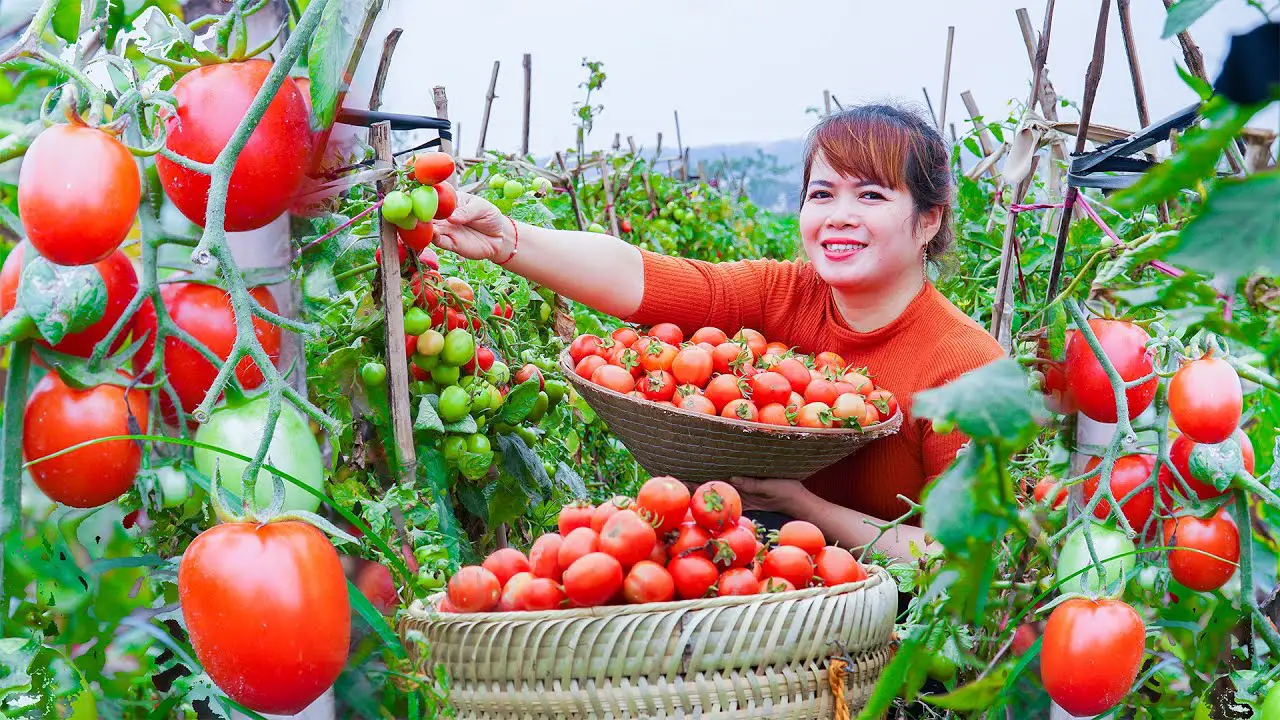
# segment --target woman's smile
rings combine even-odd
[[[867,243],[852,238],[840,236],[823,239],[821,245],[825,259],[833,263],[847,260],[853,257],[866,247]]]

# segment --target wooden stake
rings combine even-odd
[[[526,52],[523,56],[524,90],[521,155],[521,157],[528,157],[530,150],[529,142],[530,138],[531,96],[531,54]]]
[[[432,95],[433,101],[436,111],[436,117],[444,120],[448,120],[448,103],[446,91],[443,86],[436,86],[432,88]],[[448,139],[441,137],[440,151],[456,158],[453,140]],[[450,182],[454,182],[456,170],[446,180]]]
[[[566,179],[565,186],[571,202],[577,225],[580,231],[585,230],[586,228],[582,211],[579,204],[575,188],[575,180],[572,174],[568,173],[562,151],[557,151],[555,155],[556,160],[560,168]]]
[[[677,136],[677,152],[682,158],[684,154],[684,146],[683,146],[678,114],[678,110],[674,111],[674,119]]]
[[[369,110],[376,111],[382,106],[382,93],[389,70],[390,60],[403,30],[397,27],[391,30],[384,41],[384,47],[376,73],[372,92],[370,97]]]
[[[942,96],[940,100],[940,113],[937,120],[939,129],[943,128],[946,124],[947,104],[948,96],[954,35],[955,27],[950,25],[948,29],[942,90]]]
[[[705,160],[700,159],[697,164],[698,170],[698,178],[703,182],[707,182],[707,176],[706,165]]]
[[[629,135],[627,138],[628,145],[630,154],[634,156],[638,154],[637,150],[637,146],[634,140],[634,137]]]
[[[1140,67],[1134,35],[1132,30],[1130,12],[1130,0],[1117,0],[1117,9],[1133,87],[1139,122],[1142,127],[1148,126],[1150,121],[1144,85]]]
[[[483,158],[488,125],[493,102],[496,97],[495,92],[501,62],[495,59],[492,71],[488,90],[486,97],[485,107],[482,118],[478,144],[476,154],[476,158]]]
[[[657,134],[657,138],[656,147],[654,155],[654,163],[661,157],[663,134],[660,130]]]
[[[922,86],[922,90],[930,116],[934,121],[936,126],[941,130],[943,126],[941,124],[935,111],[926,87]]]
[[[1208,78],[1205,68],[1203,55],[1199,48],[1190,36],[1189,31],[1185,30],[1177,34],[1188,70],[1194,76],[1208,83]],[[1172,0],[1162,0],[1167,11],[1173,4]]]
[[[615,137],[611,148],[615,151],[620,151],[621,147],[621,137],[620,133],[615,133]]]
[[[610,175],[611,157],[606,154],[602,156],[601,171],[601,178],[604,191],[606,207],[606,212],[612,233],[614,237],[621,237],[621,235],[614,204],[614,195]]]
[[[994,150],[994,140],[986,126],[980,119],[981,113],[970,91],[966,90],[961,93],[961,99],[978,134],[978,138],[984,157],[991,155]]]
[[[825,116],[830,116],[832,113],[831,109],[832,107],[831,98],[831,94],[829,90],[824,89],[823,93],[824,99],[824,112]]]
[[[1039,101],[1042,116],[1048,120],[1057,120],[1058,98],[1044,66],[1044,60],[1038,57],[1038,48],[1042,34],[1038,34],[1031,24],[1029,16],[1025,8],[1021,8],[1016,11],[1017,18],[1027,50],[1029,62],[1034,74],[1038,66],[1039,72],[1033,76],[1039,79],[1038,90],[1032,93],[1032,102]],[[1053,3],[1051,1],[1046,10],[1046,16],[1051,15]]]

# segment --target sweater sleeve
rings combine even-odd
[[[749,260],[725,263],[712,263],[662,255],[641,249],[644,268],[644,290],[640,308],[625,320],[640,325],[673,322],[688,334],[703,326],[718,326],[731,334],[741,327],[764,329],[766,322],[766,305],[786,305],[794,290],[795,267],[794,263],[769,260]]]

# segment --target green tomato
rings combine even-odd
[[[502,173],[495,173],[488,178],[488,187],[502,191],[508,179]]]
[[[1260,713],[1259,720],[1280,720],[1280,682],[1276,682],[1266,691],[1264,700],[1260,708]]]
[[[418,354],[426,356],[436,356],[443,350],[445,338],[443,334],[436,330],[432,329],[428,329],[418,335],[416,350]]]
[[[515,432],[528,446],[533,447],[537,440],[537,435],[530,427],[523,425],[515,427]]]
[[[460,435],[450,435],[445,438],[443,445],[442,453],[446,459],[456,461],[466,449],[466,444],[464,436]]]
[[[386,382],[387,372],[386,366],[380,362],[372,361],[366,363],[361,369],[361,377],[362,381],[366,386],[371,387],[381,386]]]
[[[549,405],[549,397],[545,391],[540,391],[538,395],[533,408],[527,418],[528,421],[536,424],[542,419]]]
[[[459,381],[460,375],[460,368],[456,366],[452,366],[440,364],[430,370],[432,380],[443,387],[450,386],[456,386]]]
[[[483,453],[491,450],[491,444],[489,439],[484,433],[473,433],[466,436],[465,442],[467,451],[474,453]]]
[[[413,363],[423,370],[430,372],[439,365],[439,359],[438,355],[426,356],[418,354],[413,354],[412,359]]]
[[[1055,578],[1060,583],[1059,590],[1063,593],[1101,593],[1103,589],[1096,572],[1092,567],[1092,561],[1082,527],[1078,528],[1065,539],[1059,552]],[[1126,577],[1134,568],[1136,556],[1130,555],[1116,559],[1108,559],[1126,553],[1132,553],[1135,547],[1131,539],[1122,532],[1100,524],[1091,524],[1090,531],[1096,553],[1106,571],[1107,586],[1115,587],[1116,579]],[[1091,569],[1077,576],[1066,580],[1071,574],[1087,567]]]
[[[562,381],[554,380],[546,380],[544,384],[545,390],[549,400],[549,407],[555,407],[563,398],[568,390],[568,385]]]
[[[660,209],[659,213],[660,217],[664,219],[670,217],[672,212],[672,208],[668,205]]]
[[[930,677],[940,682],[948,682],[956,676],[957,670],[957,665],[940,651],[931,651],[928,656],[928,665],[927,672]]]
[[[543,460],[543,466],[545,471],[549,477],[554,477],[557,469],[555,464],[548,460]]]
[[[552,309],[549,303],[541,303],[539,306],[539,316],[540,322],[545,323],[549,322],[552,314]]]
[[[505,401],[504,395],[496,389],[491,394],[490,412],[495,413],[502,408]]]
[[[496,386],[502,386],[508,383],[510,379],[510,371],[508,366],[504,363],[500,361],[495,361],[486,374],[486,379],[492,384]]]
[[[535,356],[531,361],[532,363],[544,373],[550,373],[555,371],[556,367],[556,363],[552,360],[548,358]]]
[[[162,507],[167,508],[179,507],[190,498],[199,489],[192,485],[186,473],[173,466],[163,466],[154,469],[156,485],[159,490]]]
[[[409,195],[399,190],[393,190],[386,195],[381,210],[382,216],[390,222],[397,223],[405,221],[413,211],[413,202]]]
[[[433,380],[426,380],[418,383],[419,387],[418,395],[425,395],[438,394],[440,390],[439,385]]]
[[[439,398],[439,415],[444,422],[451,423],[462,420],[470,411],[471,401],[466,391],[455,385],[451,385],[443,390]]]
[[[320,448],[305,417],[291,405],[283,404],[266,456],[272,465],[302,483],[318,490],[323,486],[324,466]],[[234,406],[225,406],[214,411],[209,420],[197,430],[194,441],[252,457],[256,452],[261,440],[269,404],[268,398],[263,396]],[[239,496],[243,491],[242,474],[249,463],[208,449],[195,448],[194,462],[197,469],[212,479],[216,466],[224,488]],[[286,480],[283,510],[317,511],[321,500]],[[267,508],[273,495],[273,474],[263,467],[257,474],[254,500],[259,508]]]
[[[514,179],[506,181],[502,188],[504,199],[512,200],[517,198],[524,194],[525,190],[525,186],[519,181]]]
[[[556,293],[547,287],[539,287],[537,290],[537,294],[547,303],[555,303]]]
[[[446,586],[446,580],[444,574],[438,570],[424,566],[419,569],[417,577],[418,584],[425,592],[430,593],[440,590]]]
[[[420,336],[431,328],[431,319],[428,313],[418,307],[413,307],[406,312],[404,316],[404,330],[405,334],[409,335]]]
[[[445,337],[443,349],[440,354],[441,362],[446,365],[461,366],[467,363],[475,356],[475,338],[468,330],[457,328],[449,332]]]
[[[437,189],[432,186],[419,186],[412,191],[410,195],[412,203],[412,211],[417,220],[421,222],[431,222],[437,212],[439,199]]]
[[[552,184],[550,180],[541,176],[537,176],[532,182],[532,186],[535,191],[544,195],[551,191],[552,187]]]
[[[599,233],[605,233],[606,231],[604,227],[598,223],[592,222],[587,229],[588,232]]]
[[[470,388],[476,381],[476,377],[472,375],[469,375],[462,377],[458,384],[463,388]]]
[[[472,398],[472,409],[483,413],[491,408],[493,401],[492,397],[494,393],[493,389],[487,384],[479,385],[477,390],[473,391]]]

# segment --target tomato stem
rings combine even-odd
[[[0,540],[6,548],[10,546],[9,534],[20,528],[23,426],[28,387],[31,351],[31,340],[22,340],[11,345],[9,363],[4,394],[3,424],[0,428],[0,451],[4,452],[0,465]],[[0,608],[9,608],[9,599],[4,592],[4,554],[0,552]]]

